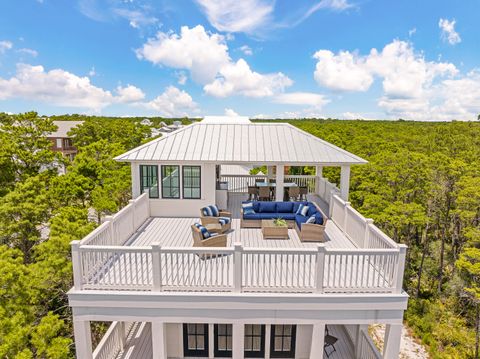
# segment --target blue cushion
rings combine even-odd
[[[314,224],[316,219],[314,214],[313,216],[312,214],[312,216],[308,217],[307,221],[304,223]]]
[[[274,218],[281,218],[287,220],[295,220],[295,213],[277,213],[277,217]]]
[[[318,210],[315,214],[315,224],[322,225],[324,224],[324,220],[322,215]]]
[[[308,204],[308,202],[302,201],[298,202],[292,202],[293,204],[293,212],[296,213],[298,209],[301,204],[306,205]]]
[[[248,207],[247,208],[243,210],[244,218],[245,216],[246,215],[256,214],[256,213],[252,208]]]
[[[276,211],[276,203],[274,202],[260,202],[259,207],[260,207],[259,210],[260,213],[275,213]]]
[[[247,219],[257,220],[262,219],[261,216],[263,214],[254,212],[252,213],[245,213],[244,211],[243,219],[249,220]]]
[[[230,223],[230,218],[228,217],[219,217],[219,222],[223,227],[226,224]]]
[[[217,206],[215,205],[212,205],[202,208],[202,212],[204,216],[209,216],[209,217],[213,216],[214,217],[218,217],[219,215],[219,211]]]
[[[199,229],[202,235],[202,239],[206,239],[211,237],[211,235],[209,231],[202,225],[198,223],[193,224]]]
[[[307,213],[308,218],[309,217],[315,215],[317,213],[317,209],[315,205],[313,203],[309,203],[309,209]]]
[[[244,209],[248,208],[252,208],[253,210],[253,202],[242,202],[242,208]]]
[[[310,206],[301,204],[298,208],[296,212],[296,214],[304,216],[307,216],[308,211]]]
[[[282,213],[293,213],[293,209],[294,205],[293,202],[276,202],[276,208],[277,212]]]
[[[301,228],[301,224],[305,223],[306,222],[308,218],[304,216],[298,215],[299,214],[295,215],[295,221],[298,227]]]

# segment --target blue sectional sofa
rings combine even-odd
[[[289,228],[295,228],[297,232],[302,240],[322,241],[327,218],[317,205],[312,202],[302,201],[304,202],[277,202],[255,201],[246,201],[242,202],[241,217],[241,227],[246,228],[261,228],[261,219],[272,219],[281,218],[287,221]],[[254,213],[245,214],[243,210],[243,204],[252,203]],[[308,211],[306,216],[296,213],[301,204],[308,206]],[[315,223],[309,224],[306,223],[311,216],[315,216]]]

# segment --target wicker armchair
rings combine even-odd
[[[227,247],[227,235],[223,234],[218,234],[208,238],[204,239],[202,234],[200,230],[194,225],[191,226],[192,231],[193,243],[193,247]]]
[[[231,222],[232,215],[230,212],[226,211],[219,211],[219,215],[218,217],[212,216],[205,216],[202,209],[200,209],[200,220],[202,225],[205,226],[208,224],[219,224],[221,219],[219,218],[224,217],[229,219],[229,223],[221,224],[222,228],[221,233],[231,230]]]

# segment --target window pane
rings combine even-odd
[[[204,325],[202,324],[196,324],[196,333],[200,335],[203,335],[204,333]]]
[[[252,350],[252,337],[248,336],[246,338],[245,336],[245,340],[244,347],[245,345],[245,350]]]
[[[233,337],[229,336],[225,338],[227,338],[227,350],[232,350],[232,338]]]
[[[291,349],[291,337],[284,337],[283,340],[283,350],[286,351],[290,351]]]
[[[283,326],[284,330],[283,332],[284,334],[285,335],[291,335],[292,326],[290,325],[285,325]]]
[[[279,336],[283,335],[283,326],[281,325],[276,325],[275,328],[275,335],[278,336]]]
[[[274,350],[277,351],[282,351],[283,348],[282,343],[282,337],[275,337],[274,344]]]
[[[253,328],[253,334],[256,335],[260,336],[261,334],[261,325],[254,325],[252,326]]]
[[[201,194],[201,189],[200,191],[201,183],[201,171],[200,166],[183,166],[183,197],[185,198],[196,199],[200,198]]]
[[[227,348],[227,344],[226,337],[224,336],[219,336],[218,339],[218,349],[222,351],[226,350]]]
[[[219,324],[218,327],[218,334],[221,335],[226,335],[227,331],[226,333],[226,325],[222,324]]]
[[[200,350],[205,348],[204,345],[204,336],[202,335],[203,336],[199,336],[195,337],[197,338],[197,349],[199,349]]]
[[[188,339],[188,348],[192,350],[195,350],[196,348],[196,340],[195,336],[190,336],[189,334]]]
[[[257,337],[256,337],[254,338],[253,339],[253,344],[252,346],[254,351],[260,351],[261,349],[261,338]]]

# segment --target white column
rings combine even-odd
[[[233,323],[232,328],[232,355],[233,359],[243,359],[244,357],[244,324]]]
[[[158,321],[152,321],[151,323],[152,329],[152,347],[153,359],[167,359],[166,325],[166,323]]]
[[[323,175],[323,166],[317,166],[315,167],[316,171],[315,174],[317,175],[315,176],[322,177]]]
[[[267,166],[267,183],[269,180],[270,179],[274,177],[274,166]]]
[[[284,195],[284,165],[277,165],[276,168],[276,201],[283,201]]]
[[[134,199],[140,196],[141,195],[140,190],[140,180],[139,165],[133,162],[131,164],[131,169],[132,189],[132,198]]]
[[[340,185],[341,198],[346,201],[348,201],[349,192],[350,174],[350,166],[341,166],[341,170]]]
[[[210,358],[214,358],[215,357],[214,354],[214,324],[210,324],[212,323],[208,324],[208,347],[209,353],[208,357]]]
[[[266,324],[265,327],[265,358],[270,358],[270,352],[271,334],[271,330],[272,326],[270,324]]]
[[[310,351],[310,358],[323,358],[324,343],[325,331],[325,323],[317,323],[313,325],[312,336],[311,346]]]
[[[92,359],[93,355],[91,335],[90,322],[88,321],[76,320],[74,316],[73,323],[74,335],[76,351],[76,357],[79,358]]]
[[[384,342],[383,359],[398,359],[400,351],[402,324],[387,324],[385,332]]]

